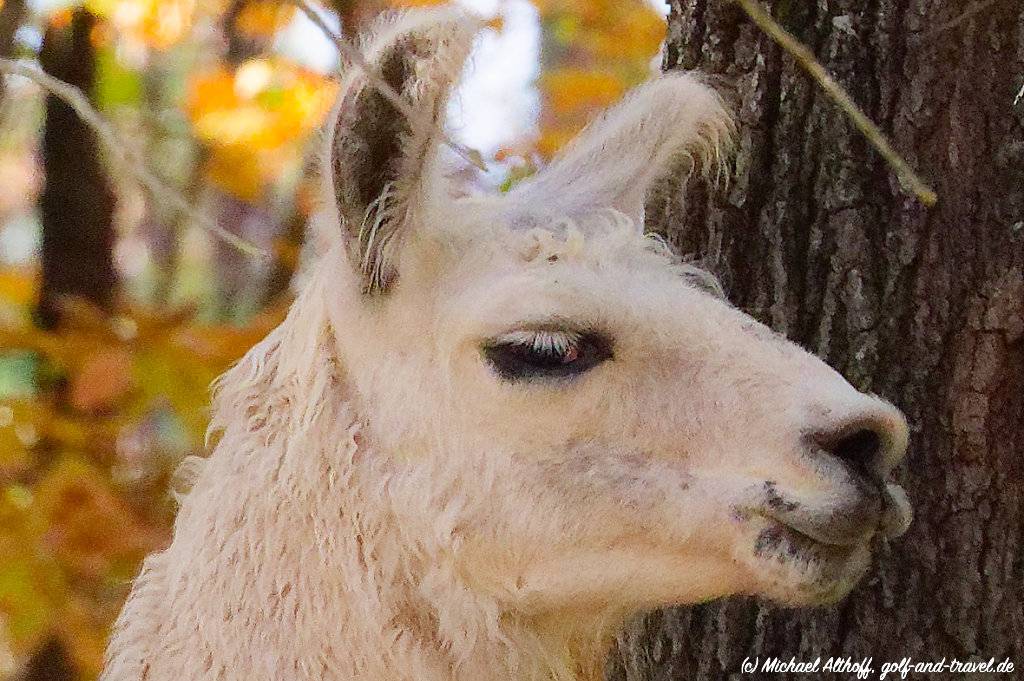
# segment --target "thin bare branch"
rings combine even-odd
[[[374,67],[367,62],[358,48],[333,31],[320,14],[305,0],[287,0],[300,9],[334,44],[341,55],[364,72],[369,83],[407,118],[414,119],[416,114],[407,103],[381,76]],[[447,145],[467,162],[481,170],[487,172],[487,167],[479,151],[470,148],[452,139],[442,128],[438,131]]]
[[[122,135],[118,134],[115,130],[92,105],[84,94],[77,88],[47,74],[31,62],[0,58],[0,73],[14,74],[30,80],[71,107],[83,121],[93,129],[109,154],[143,186],[155,200],[187,216],[202,228],[244,253],[267,259],[269,254],[254,244],[224,229],[206,214],[197,210],[172,186],[163,180],[144,163],[141,156]]]
[[[930,207],[936,204],[938,198],[934,190],[925,183],[891,145],[883,133],[860,109],[852,99],[815,58],[812,52],[774,20],[757,0],[732,0],[740,5],[755,24],[792,56],[818,83],[826,93],[849,117],[855,125],[894,170],[904,189],[915,196],[924,205]]]

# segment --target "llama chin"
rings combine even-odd
[[[673,72],[643,85],[581,133],[549,166],[502,195],[453,198],[441,153],[445,107],[481,22],[451,8],[396,15],[363,42],[367,60],[414,114],[408,118],[353,65],[348,65],[324,149],[324,211],[317,223],[321,245],[286,320],[218,381],[210,431],[220,434],[207,460],[187,463],[191,489],[182,494],[171,545],[146,560],[112,635],[103,681],[290,679],[297,681],[597,681],[616,631],[627,617],[650,608],[748,593],[791,604],[830,603],[848,592],[869,566],[872,545],[902,533],[911,517],[905,494],[888,481],[907,448],[907,424],[892,404],[860,392],[820,360],[727,303],[714,277],[674,256],[663,243],[644,234],[644,201],[656,180],[681,168],[715,174],[735,127],[718,94],[694,75]]]
[[[749,553],[745,558],[756,577],[758,584],[756,593],[786,605],[820,605],[832,603],[846,596],[870,568],[870,544],[834,545],[821,543],[783,524],[766,520],[755,525],[752,544],[748,546]]]

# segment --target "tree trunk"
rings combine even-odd
[[[46,114],[41,150],[45,179],[39,202],[42,226],[42,275],[39,314],[40,325],[48,329],[56,326],[60,318],[60,299],[66,296],[81,296],[104,309],[111,304],[117,280],[113,259],[114,233],[114,196],[103,165],[96,133],[81,120],[70,106],[54,95],[47,95]],[[70,25],[63,27],[52,24],[46,31],[39,57],[40,64],[47,73],[77,87],[85,94],[91,95],[95,81],[96,54],[92,41],[96,19],[87,9],[79,8],[72,13]]]
[[[996,0],[975,11],[961,0],[844,0],[772,3],[773,16],[805,43],[939,193],[939,204],[928,210],[901,192],[894,175],[837,108],[781,49],[749,22],[738,7],[722,0],[672,0],[666,67],[704,70],[734,91],[741,131],[737,174],[727,192],[675,188],[648,208],[651,223],[685,253],[695,253],[719,276],[735,304],[815,351],[862,389],[880,394],[905,411],[912,427],[911,448],[898,476],[908,488],[917,516],[907,536],[879,549],[875,568],[853,594],[835,607],[793,611],[745,598],[652,614],[629,628],[610,671],[611,679],[717,680],[740,677],[744,658],[872,657],[876,680],[882,661],[1009,658],[1024,666],[1024,561],[1021,556],[1024,419],[1024,101],[1014,102],[1024,80],[1024,5],[1013,0]],[[785,674],[792,679],[822,679],[820,674]],[[779,675],[756,673],[742,678],[773,678]]]

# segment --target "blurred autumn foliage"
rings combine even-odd
[[[305,223],[316,207],[315,140],[337,92],[333,47],[294,4],[283,0],[90,0],[81,5],[30,4],[5,0],[0,8],[0,56],[35,60],[43,48],[72,67],[88,65],[89,98],[127,146],[137,150],[149,169],[225,229],[270,251],[271,262],[261,262],[212,237],[181,211],[140,189],[131,172],[95,148],[67,148],[55,156],[40,139],[64,139],[45,114],[63,107],[32,83],[9,78],[0,94],[0,678],[39,678],[32,665],[62,664],[72,678],[93,679],[100,669],[106,637],[142,557],[167,542],[173,517],[172,474],[184,455],[203,452],[209,383],[282,319],[289,300],[289,283],[301,259]],[[649,0],[532,0],[467,0],[463,4],[496,15],[492,31],[503,31],[500,17],[513,5],[530,10],[540,34],[536,121],[531,132],[481,151],[490,169],[486,182],[504,187],[533,172],[597,112],[648,75],[664,35],[664,20]],[[39,210],[43,193],[78,191],[56,165],[94,154],[117,198],[114,213],[95,213],[116,236],[105,256],[117,265],[114,280],[85,277],[73,296],[60,295],[54,323],[42,323],[37,310],[41,297],[55,295],[43,259],[78,275],[92,266],[84,251],[59,235],[82,234],[85,217]],[[438,4],[429,0],[339,0],[310,6],[346,38],[389,7]],[[85,42],[66,39],[77,25],[89,27]],[[303,47],[318,59],[298,59]]]

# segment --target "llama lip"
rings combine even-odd
[[[849,545],[824,544],[790,526],[765,516],[750,518],[755,532],[752,550],[752,569],[757,586],[754,593],[788,605],[818,605],[832,603],[845,595],[853,588],[870,566],[871,541]]]
[[[762,558],[775,558],[781,560],[801,559],[805,561],[829,563],[841,563],[847,561],[859,548],[864,547],[863,543],[845,545],[822,542],[785,523],[769,518],[764,518],[769,521],[769,526],[758,533],[754,549],[756,555]]]
[[[764,501],[755,512],[798,533],[810,540],[820,544],[834,546],[851,546],[868,542],[878,527],[883,508],[883,502],[878,487],[871,485],[860,485],[844,494],[834,502],[824,506],[787,494],[779,492],[773,482],[769,481],[764,485]]]
[[[817,512],[798,506],[784,511],[769,509],[765,515],[770,519],[817,543],[824,545],[842,547],[861,545],[869,541],[879,527],[882,514],[882,501],[878,495],[857,498],[852,503]]]
[[[815,526],[809,526],[788,522],[769,516],[769,519],[788,532],[795,534],[801,540],[825,547],[846,548],[862,545],[868,542],[873,533],[867,532],[852,536],[848,535],[839,535],[833,536],[824,534]]]
[[[901,536],[911,524],[913,513],[906,491],[896,484],[873,481],[869,484],[858,485],[857,493],[842,501],[828,507],[812,507],[778,491],[773,481],[764,484],[764,502],[752,510],[755,514],[780,525],[808,540],[825,546],[846,547],[865,545],[876,535],[889,539]]]
[[[885,503],[879,530],[886,539],[894,539],[903,535],[909,527],[913,519],[913,510],[906,491],[899,485],[892,483],[886,483],[883,496]]]

